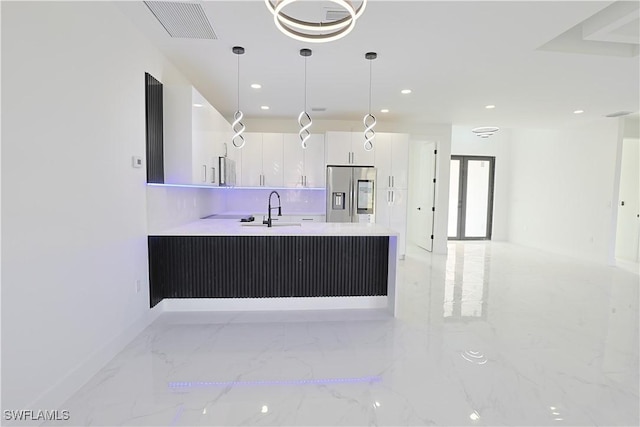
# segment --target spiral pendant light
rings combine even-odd
[[[371,113],[372,77],[372,61],[377,58],[377,52],[369,52],[365,54],[365,58],[370,61],[369,98],[369,105],[368,114],[364,116],[363,121],[365,127],[364,134],[365,143],[364,141],[364,149],[367,151],[371,151],[373,148],[373,143],[375,136],[375,132],[374,128],[377,122],[375,117]]]
[[[304,57],[304,103],[302,112],[298,115],[298,123],[300,127],[299,134],[300,139],[302,148],[304,149],[308,148],[306,142],[310,137],[310,133],[309,129],[312,124],[312,120],[310,116],[307,112],[307,58],[312,55],[312,51],[306,48],[300,49],[300,55]]]
[[[234,133],[232,137],[232,142],[235,147],[241,149],[245,144],[245,140],[242,134],[245,130],[245,126],[242,122],[243,114],[240,108],[240,80],[239,76],[240,70],[240,55],[244,54],[245,50],[243,47],[238,46],[234,46],[232,49],[233,53],[237,55],[237,109],[234,115],[234,120],[232,124],[232,129]]]

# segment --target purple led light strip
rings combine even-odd
[[[345,378],[310,379],[288,380],[269,380],[247,381],[224,381],[202,382],[201,381],[169,382],[167,386],[171,389],[200,388],[208,387],[241,386],[260,386],[283,385],[296,385],[319,384],[355,383],[370,383],[379,382],[382,380],[380,376],[369,376],[365,377]]]

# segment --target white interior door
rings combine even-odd
[[[434,181],[436,172],[435,163],[436,165],[436,142],[418,142],[419,146],[419,162],[417,183],[418,189],[415,193],[415,197],[416,205],[412,207],[414,214],[416,230],[416,235],[412,237],[417,245],[429,251],[433,251],[433,226],[435,202],[435,185]]]
[[[617,222],[616,245],[616,258],[628,261],[638,262],[640,260],[639,256],[640,222],[640,140],[636,139],[623,139],[623,146],[620,181],[619,200]]]

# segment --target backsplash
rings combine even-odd
[[[324,189],[318,190],[294,189],[279,189],[277,191],[281,199],[283,215],[290,214],[315,214],[320,215],[325,213],[325,193]],[[227,211],[252,214],[259,213],[267,214],[267,210],[269,195],[272,190],[258,188],[256,189],[230,189],[226,193],[226,203]],[[272,205],[277,207],[277,198],[274,194],[272,198]]]
[[[178,226],[198,219],[205,216],[226,211],[225,191],[218,189],[212,190],[204,188],[166,187],[147,186],[147,228],[150,233]]]
[[[179,187],[147,186],[147,226],[149,234],[191,222],[209,215],[224,213],[257,214],[267,214],[268,199],[272,190],[260,188],[252,189],[239,189],[214,187],[210,189],[206,188]],[[282,215],[325,215],[325,190],[291,189],[278,189],[278,193],[281,199]],[[277,197],[273,196],[272,201],[273,206],[277,206]]]

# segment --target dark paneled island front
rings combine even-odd
[[[279,226],[270,228],[252,223],[241,223],[236,220],[200,220],[185,225],[148,236],[150,291],[150,307],[162,303],[169,307],[198,310],[253,309],[263,310],[282,309],[368,308],[386,307],[395,313],[396,233],[376,224],[333,223],[308,223]]]

